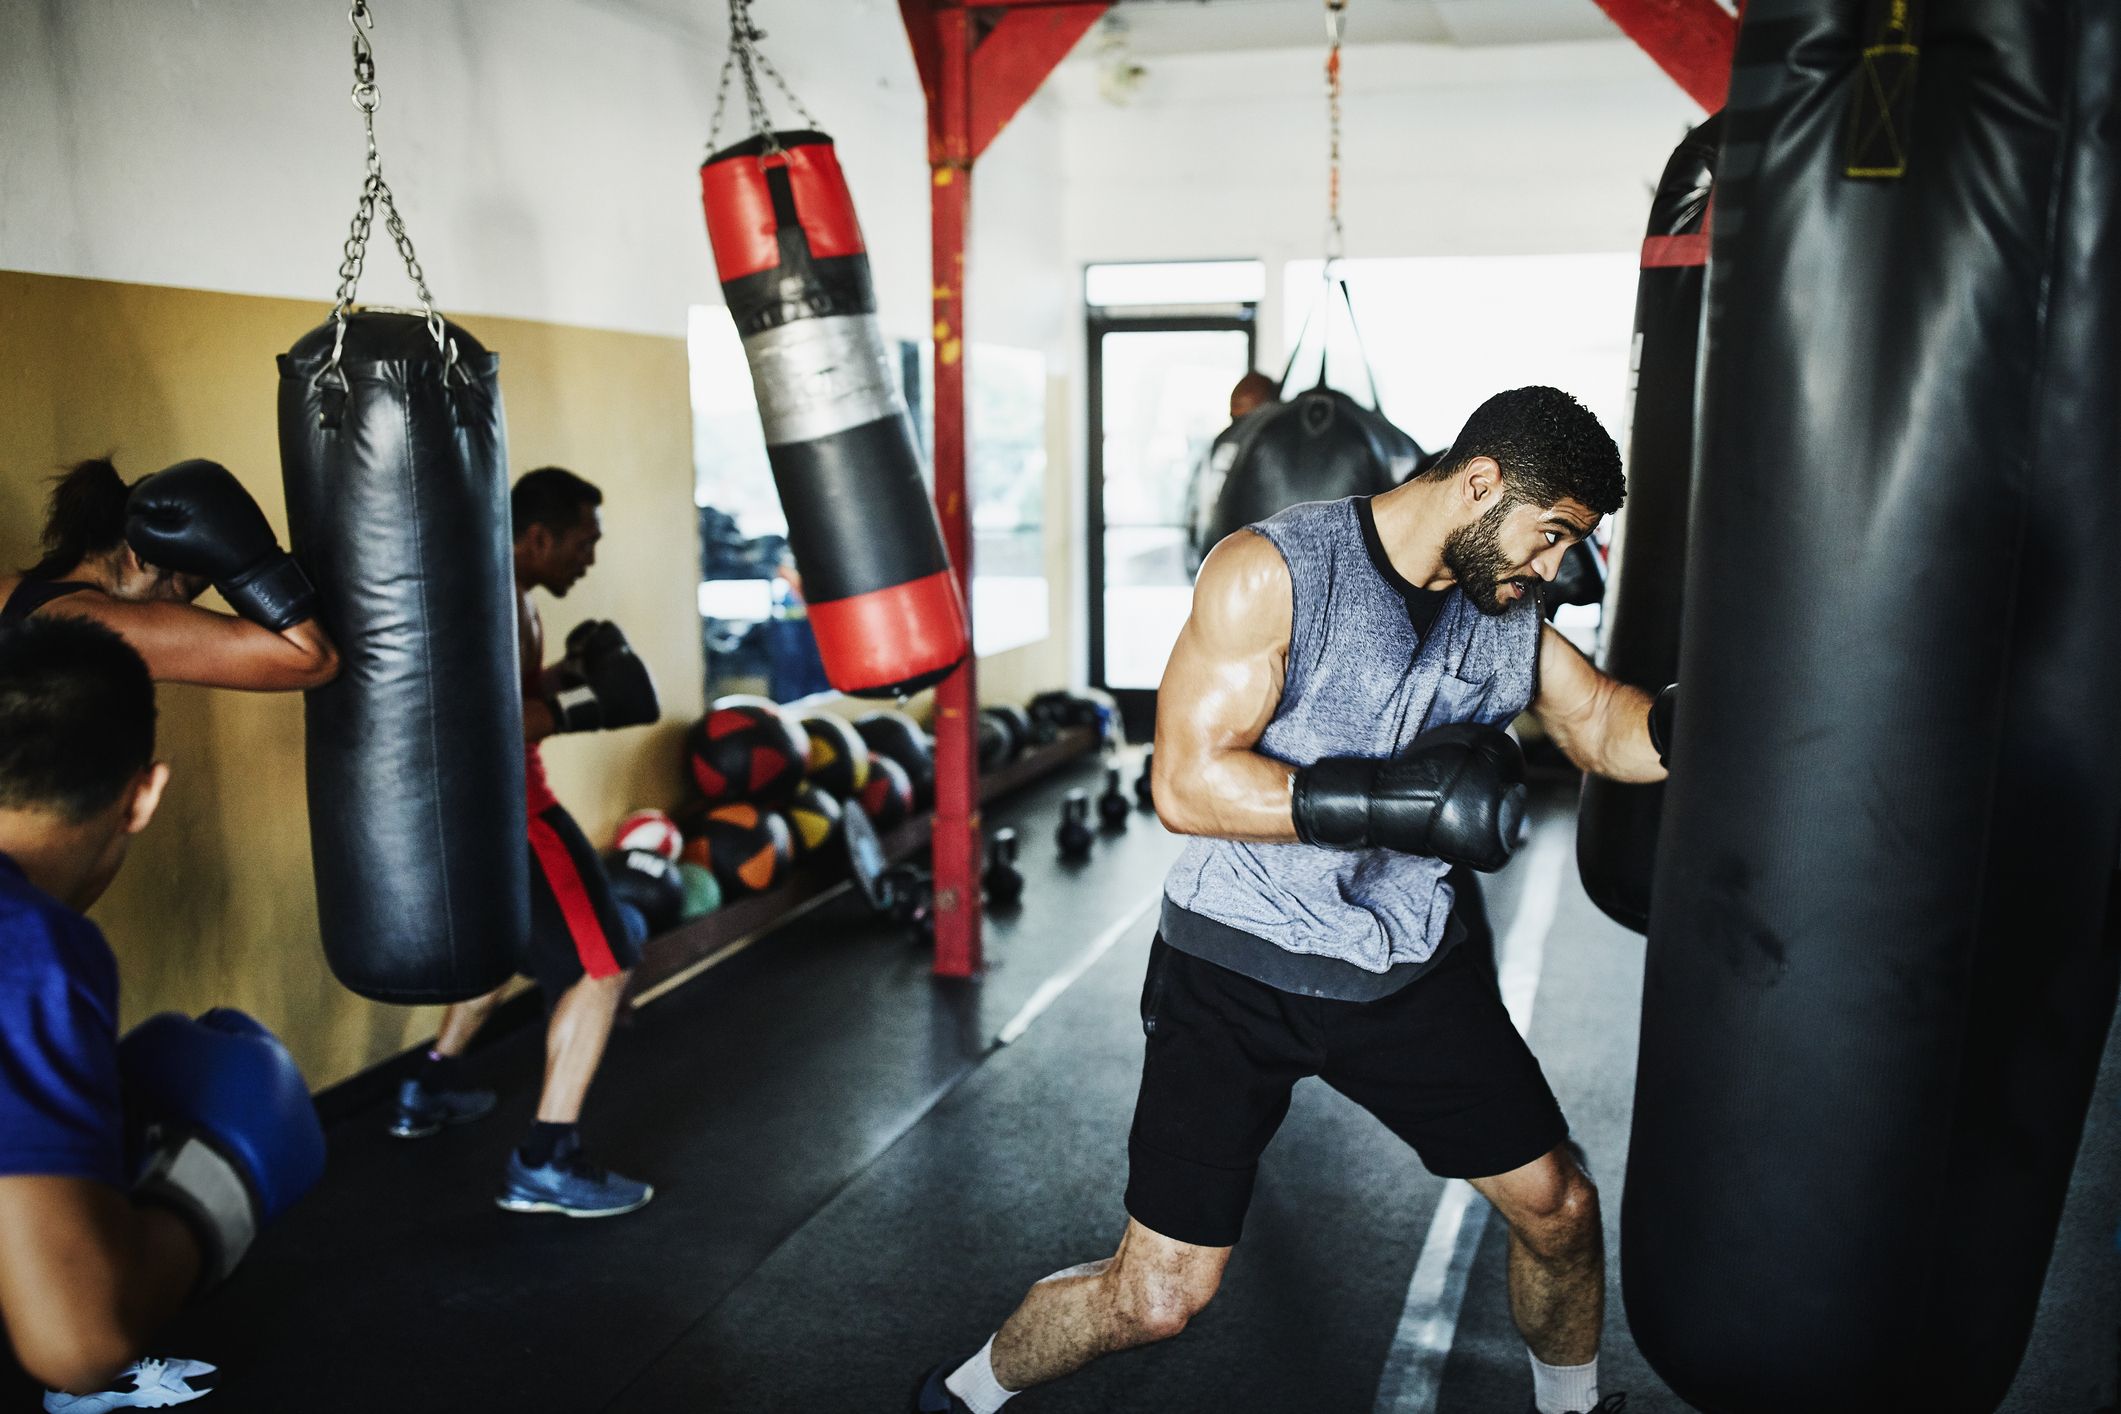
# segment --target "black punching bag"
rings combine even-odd
[[[1681,587],[1686,561],[1686,529],[1694,445],[1694,404],[1703,289],[1707,261],[1709,200],[1721,124],[1714,115],[1689,133],[1671,155],[1655,194],[1642,252],[1633,340],[1633,386],[1627,462],[1627,502],[1616,537],[1613,572],[1600,637],[1599,667],[1612,677],[1656,691],[1678,672]],[[1587,773],[1580,802],[1577,841],[1578,870],[1587,893],[1609,917],[1638,932],[1646,930],[1652,872],[1664,795],[1663,784],[1625,784]]]
[[[1791,1409],[1991,1411],[2004,1396],[2025,1346],[2116,994],[2113,872],[2121,799],[2112,705],[2121,698],[2121,621],[2108,562],[2121,530],[2121,243],[2116,231],[2115,7],[2107,0],[1754,0],[1743,21],[1719,162],[1676,735],[1649,935],[1621,1267],[1630,1328],[1650,1362],[1680,1396],[1713,1414]]]
[[[1413,472],[1424,455],[1421,448],[1378,410],[1362,405],[1347,394],[1321,385],[1285,401],[1266,405],[1239,419],[1216,438],[1195,488],[1190,557],[1195,566],[1225,536],[1296,504],[1384,492]]]
[[[280,357],[279,427],[292,545],[317,582],[323,621],[341,649],[339,679],[306,695],[308,795],[321,930],[329,964],[342,983],[367,998],[396,1003],[448,1002],[487,992],[515,972],[529,929],[524,762],[503,422],[496,359],[460,327],[443,326],[457,353],[453,368],[418,315],[366,311],[348,316],[338,370],[331,369],[336,327],[328,321]]]

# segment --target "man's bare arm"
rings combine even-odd
[[[1179,635],[1159,689],[1153,779],[1154,800],[1160,818],[1173,832],[1241,840],[1292,842],[1297,838],[1291,812],[1290,767],[1256,752],[1257,743],[1280,703],[1290,636],[1293,596],[1288,566],[1271,543],[1253,532],[1241,531],[1225,539],[1207,558],[1197,579],[1190,617]]]
[[[1625,782],[1651,782],[1665,779],[1666,771],[1649,736],[1647,720],[1653,694],[1604,675],[1552,625],[1544,625],[1539,657],[1539,688],[1529,708],[1550,737],[1577,766],[1590,773]]]
[[[23,1370],[55,1388],[83,1392],[102,1388],[136,1357],[156,1328],[176,1313],[195,1284],[200,1258],[197,1240],[173,1211],[135,1205],[124,1193],[103,1183],[71,1176],[0,1176],[0,1314]]]

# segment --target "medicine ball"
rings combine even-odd
[[[833,842],[839,834],[843,808],[840,801],[814,783],[806,783],[798,791],[788,813],[797,859],[807,858]]]
[[[692,840],[687,847],[687,857],[710,868],[726,895],[770,890],[785,877],[794,857],[793,836],[787,819],[751,803],[732,803],[711,808],[700,817]]]
[[[653,809],[633,811],[620,822],[614,834],[613,848],[618,850],[645,849],[674,861],[678,858],[683,845],[682,833],[674,819],[664,811]]]
[[[1013,753],[1013,733],[1005,722],[983,710],[977,720],[976,751],[978,763],[982,770],[991,770],[1007,763]]]
[[[675,864],[658,852],[644,849],[614,850],[604,857],[605,870],[614,899],[637,909],[646,921],[650,935],[663,932],[676,925],[682,919],[685,891]]]
[[[1035,728],[1030,714],[1024,707],[1014,704],[991,704],[982,708],[983,716],[990,715],[1010,731],[1012,743],[1009,754],[1010,760],[1020,754],[1032,744],[1035,738]]]
[[[870,779],[856,799],[878,832],[886,831],[902,823],[910,817],[916,807],[913,787],[903,767],[889,756],[872,756]]]
[[[709,804],[751,800],[771,807],[786,804],[804,776],[809,748],[807,736],[790,716],[779,709],[742,704],[716,709],[692,727],[686,738],[686,757],[690,781]]]
[[[904,770],[912,787],[914,808],[924,808],[933,800],[934,772],[932,746],[927,735],[910,715],[892,708],[868,714],[856,720],[855,728],[869,747],[872,760],[881,757],[896,761]]]
[[[706,864],[682,859],[676,867],[686,890],[682,916],[688,921],[711,912],[721,906],[722,892],[720,883]]]
[[[808,738],[808,779],[844,801],[855,797],[868,782],[871,758],[868,745],[849,720],[835,715],[820,713],[802,719],[801,725]]]

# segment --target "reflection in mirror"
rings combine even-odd
[[[702,624],[707,699],[743,691],[787,702],[829,690],[802,598],[801,568],[788,551],[786,522],[774,485],[741,341],[725,307],[693,306],[688,321],[696,512],[701,550],[698,607]],[[967,401],[972,446],[968,473],[973,511],[975,651],[984,655],[1042,640],[1050,631],[1043,537],[1046,458],[1046,382],[1044,358],[1033,351],[975,345]],[[928,345],[902,341],[897,345],[910,414],[924,450],[928,445]]]

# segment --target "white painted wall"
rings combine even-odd
[[[1650,189],[1680,135],[1702,114],[1638,49],[1623,40],[1502,46],[1353,45],[1345,52],[1342,205],[1349,257],[1614,252],[1638,247]],[[1129,106],[1117,107],[1099,96],[1095,64],[1072,60],[1059,74],[1070,261],[1251,256],[1270,261],[1262,350],[1280,348],[1279,264],[1321,254],[1325,227],[1327,132],[1320,45],[1316,48],[1143,58],[1149,74]]]
[[[682,337],[687,305],[720,302],[696,191],[724,49],[715,3],[653,9],[637,0],[374,0],[383,163],[438,301],[445,308]],[[0,268],[330,301],[364,167],[343,0],[7,0],[0,13]],[[758,6],[771,57],[838,143],[871,248],[883,319],[892,334],[917,338],[930,323],[927,165],[922,95],[893,0],[779,0]],[[1030,108],[996,146],[995,179],[983,183],[973,265],[981,338],[1056,351],[1063,332],[1057,122],[1049,99]],[[411,292],[379,224],[361,294],[378,302],[404,302]]]

